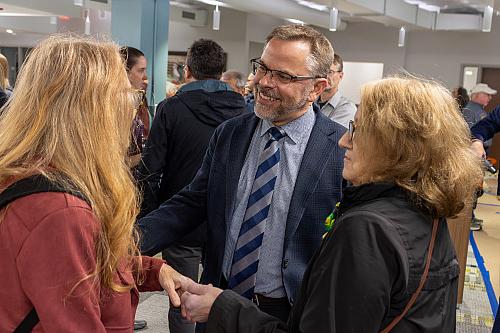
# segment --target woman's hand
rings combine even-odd
[[[189,281],[190,282],[194,283],[192,280],[182,275],[176,271],[170,266],[166,264],[163,264],[160,270],[159,277],[159,281],[161,285],[167,293],[170,301],[174,307],[179,307],[181,304],[180,300],[180,296],[182,293],[181,285],[183,284],[187,285]]]

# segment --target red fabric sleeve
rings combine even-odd
[[[73,287],[84,277],[95,269],[96,262],[95,237],[99,229],[99,224],[90,210],[79,207],[70,207],[53,212],[44,218],[25,241],[18,256],[17,267],[23,289],[37,311],[43,330],[47,332],[106,332],[100,317],[101,313],[99,305],[100,286],[94,283],[92,278],[87,279],[82,282],[70,293]]]
[[[140,292],[153,291],[162,291],[163,289],[159,281],[159,273],[162,266],[165,262],[161,259],[145,256],[141,256],[142,260],[143,270],[143,280],[142,284],[136,286]],[[137,267],[134,268],[137,269]]]

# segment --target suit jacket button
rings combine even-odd
[[[285,259],[283,262],[282,266],[285,270],[287,268],[288,264],[288,259]]]

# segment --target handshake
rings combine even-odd
[[[175,271],[171,266],[164,264],[160,270],[159,279],[160,283],[167,293],[171,303],[175,307],[181,307],[181,312],[183,317],[192,322],[207,322],[211,308],[215,300],[224,290],[216,288],[211,285],[205,285],[199,284]]]

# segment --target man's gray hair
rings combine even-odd
[[[284,25],[276,27],[266,38],[266,45],[272,38],[289,41],[305,41],[309,43],[310,47],[310,54],[306,59],[306,65],[313,76],[325,77],[329,74],[330,67],[334,60],[334,51],[332,45],[324,35],[311,27],[304,25],[294,24],[292,25]]]
[[[246,84],[246,79],[244,75],[240,72],[233,70],[228,70],[222,74],[222,78],[225,80],[236,80],[236,84],[237,88],[244,89]]]

